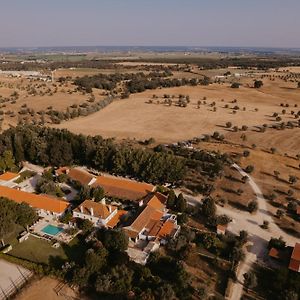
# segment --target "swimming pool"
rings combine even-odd
[[[59,227],[51,225],[48,225],[42,229],[42,233],[43,232],[49,235],[55,236],[61,232],[63,231],[63,229]]]

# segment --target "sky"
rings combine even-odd
[[[300,48],[300,0],[0,0],[0,47],[76,46],[222,46],[257,47],[291,47]]]

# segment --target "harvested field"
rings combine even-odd
[[[263,89],[257,90],[252,88],[242,87],[239,89],[231,89],[228,84],[214,84],[209,86],[184,87],[168,88],[153,90],[149,90],[139,94],[131,95],[129,99],[114,102],[103,110],[87,117],[74,120],[58,125],[57,128],[66,128],[74,132],[94,135],[99,134],[105,137],[128,138],[144,139],[152,137],[161,142],[172,142],[180,140],[185,140],[206,133],[211,133],[217,131],[224,133],[229,132],[225,127],[226,122],[231,122],[235,126],[247,125],[247,127],[273,123],[275,119],[270,116],[275,112],[280,111],[280,102],[284,102],[287,98],[285,97],[267,94]],[[162,98],[164,94],[174,95],[178,96],[180,94],[190,96],[190,102],[187,107],[171,106],[164,104],[164,99]],[[159,103],[155,100],[152,104],[147,103],[151,99],[153,94],[157,95]],[[199,100],[203,100],[206,96],[206,104],[201,104],[200,109],[196,108]],[[287,121],[291,120],[289,115],[284,115],[281,119]],[[232,107],[238,106],[239,109],[234,115]],[[216,103],[216,112],[211,105],[212,101]],[[233,99],[237,99],[237,103],[231,103]],[[292,94],[294,91],[287,90]],[[228,108],[223,107],[228,104]],[[241,110],[245,106],[245,111]]]
[[[271,148],[276,148],[279,154],[283,154],[287,153],[289,155],[294,156],[300,153],[299,145],[300,137],[300,128],[296,128],[292,129],[278,130],[271,129],[267,129],[264,133],[253,131],[248,131],[245,133],[247,138],[246,141],[241,141],[241,132],[230,132],[225,135],[226,139],[236,143],[241,143],[241,142],[245,145],[251,147],[254,143],[258,147],[264,149],[262,150],[270,151]]]

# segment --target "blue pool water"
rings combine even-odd
[[[46,233],[46,234],[54,236],[58,234],[63,231],[63,229],[52,225],[48,225],[42,229],[42,232]]]

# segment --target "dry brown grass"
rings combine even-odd
[[[69,287],[65,284],[64,288],[60,291],[60,295],[57,295],[55,291],[56,286],[60,283],[58,280],[47,277],[45,277],[40,280],[36,280],[31,283],[22,290],[14,299],[21,300],[30,300],[51,299],[62,300],[67,298],[76,300],[77,299],[84,299],[75,292]]]
[[[239,89],[231,89],[228,84],[215,84],[208,86],[186,87],[170,88],[146,91],[142,93],[131,95],[130,99],[123,100],[115,102],[103,110],[87,117],[78,119],[59,125],[58,128],[66,128],[74,132],[94,135],[99,134],[105,137],[128,138],[144,139],[152,137],[161,142],[172,142],[180,140],[185,140],[206,133],[212,133],[213,131],[228,132],[224,127],[225,123],[230,121],[235,125],[240,126],[244,125],[251,126],[261,125],[265,123],[272,123],[275,121],[270,117],[273,112],[279,111],[280,107],[280,103],[285,101],[289,94],[294,95],[294,90],[284,89],[286,92],[286,97],[268,94],[268,85],[265,89],[257,90],[252,88],[242,87]],[[185,109],[174,105],[170,106],[163,105],[163,99],[159,98],[160,104],[148,104],[146,103],[154,94],[162,98],[164,94],[177,95],[181,94],[190,96],[191,102]],[[226,103],[231,107],[238,105],[241,109],[245,107],[246,111],[239,110],[236,114],[232,114],[232,109],[223,108]],[[203,97],[207,97],[207,105],[201,105],[201,109],[197,109],[197,100],[203,100]],[[217,111],[216,112],[208,105],[214,101],[216,102]],[[291,118],[287,115],[282,118],[287,122]],[[237,104],[229,103],[234,99],[238,99]],[[277,84],[270,82],[270,86]],[[256,107],[259,111],[254,111]],[[220,101],[224,98],[224,102]]]

